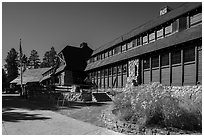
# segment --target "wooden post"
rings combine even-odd
[[[170,87],[172,84],[172,69],[171,56],[171,52],[169,52],[169,63],[170,75]]]
[[[198,81],[198,48],[196,44],[195,49],[195,65],[196,69],[195,67],[196,72],[196,76],[195,83],[196,85]]]
[[[159,82],[162,83],[161,81],[162,77],[161,72],[161,55],[159,53]]]
[[[184,58],[183,49],[181,49],[181,67],[182,71],[181,69],[182,81],[182,87],[184,84]]]

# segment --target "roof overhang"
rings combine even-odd
[[[102,60],[97,61],[93,63],[88,64],[85,70],[86,71],[107,65],[120,61],[128,59],[145,54],[151,52],[169,47],[182,43],[196,39],[202,37],[202,24],[199,25],[194,27],[192,27],[190,28],[180,32],[178,32],[162,39],[156,40],[155,42],[149,43],[145,45],[139,46],[125,52],[109,57]]]

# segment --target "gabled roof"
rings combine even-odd
[[[149,43],[145,45],[139,46],[127,51],[101,60],[88,64],[85,70],[86,71],[100,67],[120,61],[128,59],[139,56],[140,55],[165,48],[182,43],[202,37],[202,24],[185,30],[180,32],[178,32],[167,37],[163,38],[151,43]]]
[[[187,3],[178,8],[171,11],[165,14],[166,15],[159,16],[156,18],[138,27],[123,35],[109,42],[104,45],[103,45],[97,49],[93,51],[92,56],[112,47],[127,40],[131,38],[147,31],[164,23],[170,20],[178,17],[188,12],[201,6],[202,6],[202,3],[200,2],[194,2],[196,3],[191,2],[189,3]]]
[[[43,77],[42,74],[50,68],[39,68],[37,69],[28,69],[23,72],[23,84],[25,84],[29,82],[39,82],[42,78]],[[10,82],[11,83],[17,83],[17,85],[21,84],[20,76],[17,77],[17,78]]]

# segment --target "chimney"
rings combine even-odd
[[[161,8],[160,11],[160,16],[161,16],[167,13],[173,9],[168,6],[165,6]]]

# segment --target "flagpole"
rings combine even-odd
[[[21,38],[20,40],[20,72],[21,86],[21,95],[23,95],[23,84],[22,81],[23,83],[22,70],[22,51],[21,42]]]

